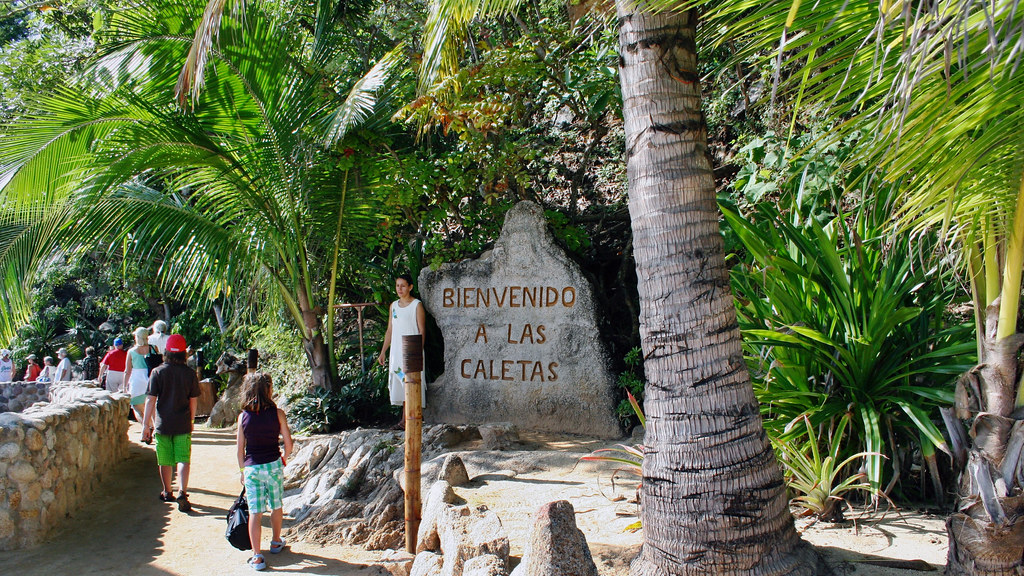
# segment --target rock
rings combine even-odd
[[[422,508],[421,522],[417,534],[417,552],[426,551],[440,551],[440,543],[437,525],[437,521],[444,509],[453,504],[457,498],[450,484],[442,479],[433,484],[429,490]]]
[[[597,569],[582,531],[576,525],[574,509],[569,501],[561,500],[542,505],[534,515],[534,524],[521,563],[512,574],[518,576],[597,576]]]
[[[442,567],[442,559],[441,555],[425,551],[417,554],[410,570],[410,576],[440,576]]]
[[[422,269],[418,283],[424,305],[437,322],[444,339],[444,371],[428,388],[424,416],[427,422],[453,424],[511,422],[525,430],[539,430],[615,438],[623,435],[615,416],[614,379],[599,335],[597,303],[592,285],[581,270],[554,241],[541,206],[531,202],[519,202],[508,212],[499,238],[492,249],[477,259],[443,264],[437,270]]]
[[[27,483],[36,479],[37,475],[35,468],[27,462],[19,462],[9,467],[7,474],[8,477],[15,482],[20,483]]]
[[[375,565],[383,568],[386,574],[390,576],[410,576],[411,571],[415,556],[403,550],[389,550]]]
[[[212,408],[206,426],[219,428],[234,425],[241,411],[241,388],[243,376],[246,372],[245,361],[237,358],[226,351],[216,362],[217,374],[228,373],[228,383],[220,398]]]
[[[463,569],[462,576],[504,576],[507,574],[506,565],[499,557],[491,555],[484,555],[469,559],[465,564]]]
[[[453,486],[460,486],[469,482],[469,476],[464,463],[460,456],[456,454],[448,454],[445,458],[441,468],[438,474],[438,480],[442,480]]]
[[[510,550],[509,537],[499,518],[494,512],[484,511],[481,515],[470,521],[466,536],[472,551],[471,556],[493,556],[500,560],[503,568],[508,565]]]
[[[21,450],[20,446],[15,443],[11,442],[0,446],[0,459],[5,460],[11,460],[18,456]]]
[[[466,524],[470,519],[471,511],[467,505],[449,506],[441,511],[437,520],[437,526],[443,560],[441,576],[460,576],[465,561],[473,556],[471,546],[466,537]]]
[[[645,427],[640,425],[636,425],[632,430],[631,435],[631,443],[635,445],[641,445],[644,443],[645,435]]]
[[[27,429],[25,433],[25,445],[29,450],[34,451],[42,450],[45,444],[45,439],[42,433],[34,429]]]
[[[507,450],[513,447],[519,440],[518,432],[514,424],[506,422],[479,426],[479,431],[482,438],[481,450]]]

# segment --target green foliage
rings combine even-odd
[[[289,400],[287,413],[290,425],[297,433],[304,434],[326,433],[332,431],[338,421],[347,412],[346,399],[340,392],[321,388],[313,388]]]
[[[638,401],[642,403],[646,382],[642,375],[643,362],[642,351],[639,347],[634,347],[627,352],[623,359],[627,369],[619,374],[617,380],[618,385],[626,391],[627,398],[620,401],[616,409],[616,414],[622,423],[628,425],[637,417],[641,425],[644,425],[643,415],[639,408]]]
[[[866,464],[870,484],[877,489],[883,478],[882,456],[923,440],[947,451],[942,434],[933,422],[939,405],[952,402],[952,378],[973,364],[975,347],[968,327],[943,328],[946,306],[955,299],[955,287],[950,280],[951,271],[930,260],[934,239],[885,234],[889,211],[886,188],[876,188],[851,212],[841,210],[823,224],[794,210],[788,216],[763,203],[747,219],[724,207],[725,218],[754,261],[734,268],[732,278],[738,317],[755,386],[770,435],[781,437],[784,425],[805,414],[817,425],[854,411],[850,447],[871,453]]]
[[[288,418],[297,431],[305,434],[331,432],[363,425],[375,425],[391,414],[391,407],[386,392],[386,370],[374,364],[364,373],[359,373],[355,359],[342,365],[341,385],[331,391],[316,388],[302,392],[289,399]]]
[[[568,217],[563,213],[551,210],[546,210],[545,215],[556,237],[563,242],[569,251],[577,253],[590,246],[590,240],[585,230],[577,226],[570,224]]]
[[[845,430],[851,419],[851,414],[847,413],[840,417],[834,429],[828,437],[820,439],[806,414],[791,424],[804,424],[806,437],[802,435],[772,439],[773,446],[781,455],[781,462],[785,470],[787,483],[791,491],[799,494],[790,502],[805,511],[800,515],[813,515],[819,519],[829,521],[842,521],[843,516],[841,503],[845,501],[844,495],[856,491],[877,494],[877,489],[864,481],[868,474],[858,472],[845,476],[844,471],[847,465],[869,456],[881,456],[867,452],[859,452],[840,461],[840,448]],[[821,447],[827,450],[823,459]]]

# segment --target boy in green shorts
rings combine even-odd
[[[177,501],[179,511],[186,512],[191,510],[187,492],[190,467],[191,436],[200,388],[196,373],[186,365],[186,340],[179,334],[172,334],[165,343],[164,362],[150,373],[143,423],[142,441],[155,439],[158,464],[163,489],[159,496],[162,501],[169,502]],[[177,498],[173,496],[172,483],[175,464],[177,468],[180,488]],[[152,424],[155,413],[155,430]]]

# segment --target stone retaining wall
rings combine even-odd
[[[72,384],[50,384],[50,403],[31,406],[23,411],[0,414],[0,550],[11,550],[38,544],[106,478],[115,465],[127,458],[129,445],[127,436],[129,403],[128,396]]]
[[[48,401],[49,388],[52,383],[46,382],[8,382],[0,384],[0,412],[20,412],[34,403]]]

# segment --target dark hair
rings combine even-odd
[[[185,352],[165,352],[163,355],[164,359],[169,362],[184,363],[187,361],[186,354]]]
[[[95,353],[95,348],[91,346],[90,346],[85,349],[86,356],[87,355],[91,355]]]
[[[245,376],[243,380],[242,391],[242,399],[241,406],[243,410],[254,412],[258,412],[270,408],[276,408],[276,405],[271,397],[270,391],[272,383],[271,375],[263,372],[253,372]]]
[[[411,287],[413,284],[413,280],[411,274],[407,273],[404,273],[397,276],[396,277],[396,281],[397,279],[401,279],[405,280]]]

